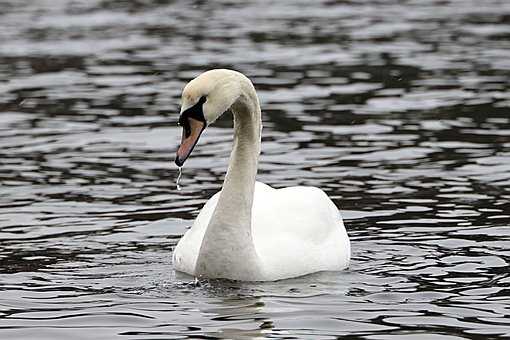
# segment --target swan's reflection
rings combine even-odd
[[[197,279],[184,273],[174,272],[176,280],[184,283],[187,291],[192,291],[200,297],[200,301],[205,303],[193,304],[200,314],[201,321],[199,333],[219,338],[238,339],[263,339],[269,336],[289,334],[289,330],[297,327],[294,318],[302,319],[304,323],[310,322],[309,314],[315,311],[317,299],[327,299],[331,296],[346,296],[353,282],[361,280],[359,274],[351,271],[341,272],[320,272],[296,278],[271,282],[247,282],[224,280]],[[289,315],[294,315],[289,320]]]
[[[207,334],[214,335],[215,337],[233,339],[265,339],[274,326],[272,321],[267,313],[265,304],[260,297],[253,295],[257,288],[257,283],[246,283],[223,280],[208,280],[197,283],[203,285],[208,296],[214,299],[207,308],[201,309],[202,313],[207,314],[209,319],[214,322],[214,329],[206,329],[209,327],[203,327]]]

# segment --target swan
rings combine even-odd
[[[272,281],[300,276],[320,271],[335,271],[345,269],[350,262],[350,242],[338,209],[325,193],[319,188],[301,186],[276,189],[256,181],[257,166],[261,142],[261,111],[256,91],[250,80],[240,72],[224,69],[215,69],[204,72],[189,82],[183,90],[179,122],[183,129],[181,143],[177,151],[175,162],[178,167],[182,166],[191,153],[204,129],[225,112],[232,111],[234,121],[234,134],[233,147],[227,172],[222,189],[206,202],[190,229],[180,239],[173,253],[174,270],[201,278],[218,278],[245,281]]]

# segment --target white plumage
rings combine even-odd
[[[261,121],[259,104],[253,85],[243,74],[229,70],[211,70],[192,80],[183,91],[183,112],[197,103],[202,96],[208,98],[203,107],[203,113],[206,123],[212,122],[228,108],[234,113],[234,144],[229,166],[222,190],[209,199],[197,217],[191,229],[187,231],[178,244],[173,255],[174,266],[176,270],[200,277],[255,281],[269,281],[295,277],[319,271],[331,271],[345,269],[350,263],[350,243],[338,209],[321,189],[303,186],[275,189],[255,180],[260,144]],[[177,155],[191,153],[180,150]]]

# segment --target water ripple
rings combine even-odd
[[[0,280],[0,338],[39,339],[283,338],[409,340],[495,339],[509,337],[510,186],[509,71],[510,2],[491,0],[480,4],[473,0],[443,1],[282,1],[270,4],[263,1],[172,2],[160,1],[8,1],[3,1],[0,16]],[[341,210],[353,247],[351,269],[338,273],[321,273],[273,283],[244,283],[219,280],[198,280],[172,271],[171,252],[208,197],[220,189],[232,143],[231,118],[227,114],[207,130],[182,174],[183,191],[176,191],[173,155],[181,133],[176,123],[182,85],[205,69],[231,66],[252,78],[263,106],[263,140],[258,179],[275,187],[311,185],[323,188]]]

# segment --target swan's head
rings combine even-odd
[[[177,151],[175,162],[178,167],[182,166],[191,153],[198,141],[202,133],[208,125],[212,123],[233,105],[240,95],[239,73],[231,70],[218,69],[216,70],[211,70],[201,74],[186,85],[183,91],[180,117],[179,122],[183,129],[181,143]]]

